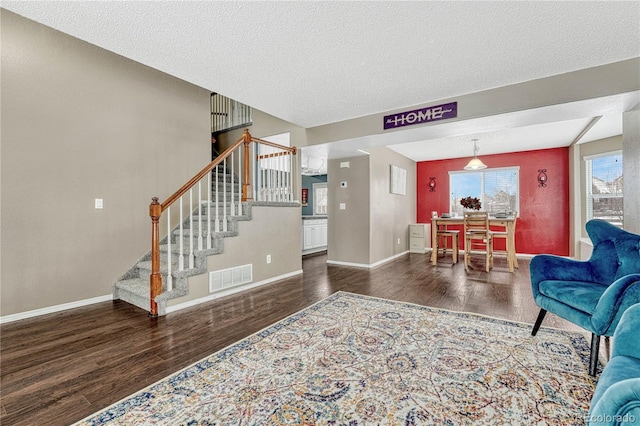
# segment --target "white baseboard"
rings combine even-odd
[[[66,310],[86,306],[92,304],[113,300],[113,294],[102,296],[53,306],[4,316],[0,316],[0,324],[2,324],[38,316],[54,313]]]
[[[402,252],[390,257],[371,264],[354,263],[331,260],[327,260],[326,264],[330,264],[342,266],[348,266],[364,268],[373,268],[393,260],[404,255],[409,253],[408,249],[407,251]]]
[[[261,281],[244,285],[241,285],[216,292],[207,296],[170,306],[166,306],[166,314],[167,314],[191,307],[207,302],[226,296],[239,292],[260,286],[276,281],[284,279],[304,273],[302,269],[288,273]]]

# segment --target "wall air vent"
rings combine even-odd
[[[248,283],[252,282],[252,264],[243,265],[235,267],[216,271],[211,271],[209,274],[209,289],[210,293]]]

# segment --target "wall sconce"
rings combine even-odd
[[[546,173],[546,169],[539,169],[538,172],[537,179],[538,183],[538,187],[546,187],[546,182],[547,184],[548,177]]]
[[[435,177],[431,177],[429,178],[429,182],[428,184],[430,192],[435,192],[436,184],[436,179]]]

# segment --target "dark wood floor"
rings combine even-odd
[[[459,311],[473,312],[532,324],[538,312],[531,295],[527,260],[520,260],[520,269],[513,274],[509,273],[504,259],[496,259],[495,268],[489,273],[483,272],[479,263],[474,273],[466,274],[462,264],[442,263],[435,267],[430,265],[427,255],[410,254],[370,270],[326,265],[326,254],[303,259],[304,274],[174,313],[154,320],[147,317],[144,311],[120,301],[107,302],[7,324],[0,326],[1,425],[63,425],[73,423],[198,360],[340,290]],[[543,325],[575,330],[575,326],[548,314]]]

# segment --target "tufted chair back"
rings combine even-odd
[[[591,256],[588,261],[591,267],[592,273],[591,281],[607,285],[626,275],[640,273],[640,235],[630,233],[602,220],[594,219],[586,223],[586,230],[593,243],[594,248]]]

